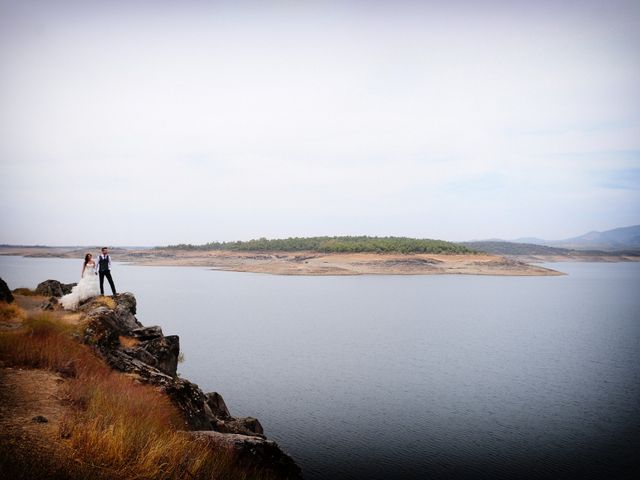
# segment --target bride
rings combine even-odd
[[[75,310],[80,302],[89,298],[100,295],[100,291],[96,271],[96,263],[92,259],[92,253],[87,253],[85,257],[81,275],[81,279],[76,286],[75,285],[70,293],[61,297],[60,302],[65,309],[70,310]]]

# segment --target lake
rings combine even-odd
[[[569,274],[558,277],[418,276],[297,277],[215,271],[191,267],[143,267],[115,263],[113,276],[119,291],[132,291],[138,299],[138,318],[144,325],[161,325],[165,334],[179,334],[186,361],[179,367],[180,374],[209,391],[220,391],[233,415],[258,417],[269,435],[300,463],[307,479],[470,478],[632,478],[640,459],[640,263],[565,263],[544,265]],[[66,282],[78,281],[82,260],[5,257],[0,257],[0,275],[11,287],[32,287],[49,277]]]

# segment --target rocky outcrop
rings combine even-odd
[[[135,346],[128,349],[128,353],[147,364],[155,367],[162,372],[174,377],[177,375],[177,368],[180,349],[178,336],[164,336],[160,327],[149,327],[147,328],[140,328],[132,330],[133,338],[137,339],[140,343]]]
[[[259,421],[253,417],[237,418],[232,416],[221,395],[216,392],[206,394],[196,384],[177,376],[177,367],[180,351],[179,336],[165,336],[159,326],[144,327],[135,317],[137,305],[135,297],[129,293],[121,293],[110,298],[96,297],[80,305],[79,309],[87,318],[82,335],[82,341],[93,346],[115,370],[136,374],[140,381],[154,385],[163,390],[182,413],[186,429],[192,431],[199,441],[206,441],[218,446],[222,445],[233,450],[239,462],[250,468],[265,471],[277,478],[302,479],[301,470],[291,458],[280,449],[276,443],[266,438],[263,428]]]
[[[207,393],[207,404],[211,410],[214,415],[218,418],[227,418],[231,416],[229,411],[223,398],[219,393],[215,392]]]
[[[4,301],[8,303],[13,303],[14,299],[13,295],[6,282],[1,278],[0,279],[0,301]]]
[[[216,430],[220,432],[237,434],[255,436],[264,436],[264,430],[258,419],[251,417],[238,418],[230,417],[226,419],[220,420],[219,419],[216,425]]]
[[[227,434],[214,431],[200,431],[190,433],[196,439],[207,443],[214,447],[225,447],[231,449],[236,453],[239,463],[249,469],[255,468],[256,464],[269,467],[262,467],[261,469],[274,474],[281,478],[301,478],[300,469],[288,455],[284,454],[275,442],[266,440],[262,437],[236,434]]]
[[[71,293],[72,288],[78,283],[64,284],[56,280],[49,279],[37,285],[35,292],[37,295],[59,297]]]

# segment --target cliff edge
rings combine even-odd
[[[135,382],[151,386],[165,395],[180,413],[184,430],[194,443],[200,445],[204,443],[215,449],[231,452],[234,463],[250,472],[260,472],[259,478],[301,479],[302,475],[300,467],[273,441],[268,439],[258,419],[250,417],[236,417],[231,414],[221,395],[216,392],[204,393],[199,386],[177,375],[177,369],[180,353],[180,338],[175,335],[165,335],[159,326],[143,326],[136,317],[137,305],[135,296],[129,292],[109,297],[95,297],[80,305],[77,313],[70,315],[75,317],[73,335],[75,341],[86,345],[115,371],[124,373]],[[60,307],[57,294],[62,293],[65,287],[54,280],[49,280],[41,284],[32,297],[24,297],[25,301],[39,303],[36,308],[60,316],[70,317]],[[62,377],[75,377],[83,367],[79,362],[71,361],[54,370]],[[48,293],[54,293],[49,297],[38,297],[35,293],[45,291],[44,284]],[[16,326],[12,331],[18,331],[20,327]]]

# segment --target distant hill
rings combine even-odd
[[[635,226],[623,227],[605,231],[592,231],[580,236],[570,238],[561,240],[547,240],[534,237],[524,237],[509,241],[500,239],[480,240],[483,242],[500,242],[547,246],[552,247],[583,251],[626,252],[635,252],[640,251],[640,224]],[[461,242],[466,244],[474,242]]]
[[[640,225],[618,228],[601,232],[597,231],[593,231],[580,236],[558,241],[553,241],[545,243],[549,245],[580,250],[591,249],[610,251],[619,250],[640,250]]]
[[[220,250],[243,251],[285,251],[289,252],[302,251],[309,251],[331,253],[371,252],[386,253],[473,253],[472,249],[459,244],[440,240],[399,237],[342,236],[336,237],[323,237],[290,238],[282,239],[269,239],[263,238],[247,241],[225,242],[212,242],[201,245],[182,244],[169,246],[166,248],[185,250]]]
[[[545,257],[564,257],[567,259],[598,262],[605,261],[637,261],[640,256],[640,249],[612,250],[578,249],[572,249],[533,244],[490,240],[492,241],[480,241],[460,242],[460,244],[474,250],[491,254],[498,255],[517,257],[525,261],[536,261],[535,258]]]
[[[481,241],[461,242],[459,243],[471,249],[488,253],[499,255],[568,255],[572,251],[568,249],[552,247],[543,245],[502,241],[487,240],[489,241]]]

